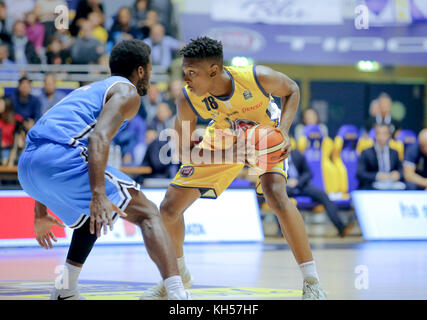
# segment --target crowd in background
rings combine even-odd
[[[54,7],[68,4],[62,0],[26,0],[17,8],[8,6],[9,1],[0,1],[0,64],[8,65],[15,64],[106,64],[110,49],[121,40],[134,38],[144,40],[152,49],[152,64],[166,70],[170,68],[176,52],[183,44],[173,37],[174,28],[169,24],[171,12],[156,4],[156,0],[136,0],[131,8],[122,6],[113,17],[105,17],[102,0],[79,0],[69,29],[56,29],[54,23],[55,18]],[[371,102],[365,127],[359,128],[358,136],[373,139],[373,145],[358,154],[356,175],[359,189],[427,189],[427,130],[420,131],[417,142],[405,148],[404,160],[389,144],[390,140],[395,139],[404,128],[391,115],[392,99],[387,93],[383,93]],[[160,148],[171,141],[163,141],[158,137],[163,130],[172,126],[176,110],[175,101],[184,83],[181,79],[173,79],[166,83],[153,83],[143,98],[139,112],[115,138],[112,143],[120,148],[120,166],[148,166],[152,168],[152,173],[143,177],[172,178],[178,170],[178,165],[164,164],[159,159]],[[38,90],[32,89],[32,81],[24,75],[15,75],[19,77],[17,89],[11,94],[0,98],[1,161],[3,165],[16,165],[20,153],[25,146],[25,134],[42,115],[65,96],[64,91],[56,88],[57,82],[54,73],[46,73],[44,79],[43,87]],[[345,236],[349,226],[343,223],[338,216],[338,208],[325,192],[311,184],[313,173],[303,153],[295,149],[289,158],[289,165],[287,190],[290,196],[307,195],[322,205],[341,236]],[[306,126],[317,125],[323,137],[329,136],[327,123],[320,123],[317,111],[309,106],[294,122],[291,132],[296,141],[304,136]]]
[[[59,17],[55,10],[59,6],[68,6],[65,0],[25,0],[18,6],[13,6],[12,1],[0,1],[0,65],[55,64],[99,64],[108,65],[108,55],[114,45],[124,39],[139,39],[145,41],[152,49],[152,64],[167,72],[178,50],[183,44],[173,37],[177,32],[171,21],[173,7],[170,0],[135,0],[131,7],[121,7],[113,16],[106,16],[103,0],[78,0],[68,29],[57,28],[54,20]],[[163,142],[159,141],[159,132],[163,129],[169,127],[176,110],[174,101],[183,84],[181,80],[173,80],[166,84],[152,84],[147,96],[143,97],[140,112],[112,142],[120,147],[122,158],[121,165],[136,166],[146,165],[154,168],[152,176],[168,177],[175,173],[169,167],[161,164],[152,151],[162,147]],[[1,164],[16,164],[20,152],[25,145],[25,134],[42,115],[65,96],[64,91],[56,88],[55,73],[45,74],[43,89],[32,88],[32,81],[23,73],[6,70],[8,77],[13,72],[18,83],[16,91],[0,99],[1,160]]]
[[[170,0],[136,0],[131,7],[122,7],[111,17],[105,15],[103,0],[79,0],[74,13],[74,17],[67,28],[63,28],[62,20],[56,21],[62,11],[54,11],[61,6],[67,7],[67,2],[63,0],[21,0],[19,5],[13,6],[13,1],[0,1],[0,64],[17,64],[21,65],[46,63],[51,64],[105,64],[106,58],[114,45],[124,39],[139,39],[144,41],[152,47],[152,63],[167,71],[176,52],[183,44],[175,38],[177,30],[170,24],[173,7]]]

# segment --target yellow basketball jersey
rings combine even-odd
[[[213,119],[215,128],[218,129],[226,129],[230,127],[230,122],[237,120],[250,120],[261,124],[275,127],[278,123],[280,118],[280,110],[270,95],[266,93],[260,85],[255,72],[255,66],[247,66],[243,67],[224,67],[232,82],[232,91],[229,97],[217,97],[210,94],[209,93],[203,96],[198,96],[192,93],[186,85],[183,90],[189,104],[196,114],[205,119]]]

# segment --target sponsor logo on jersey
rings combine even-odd
[[[254,111],[260,108],[263,104],[261,101],[260,103],[257,103],[259,104],[253,106],[245,107],[242,108],[242,112],[245,113],[250,111]]]
[[[251,100],[253,97],[252,93],[250,92],[252,91],[246,90],[243,92],[243,96],[245,100]]]
[[[186,177],[190,177],[194,172],[194,167],[189,165],[185,166],[183,166],[180,171],[180,176],[186,178]]]

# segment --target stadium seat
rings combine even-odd
[[[399,131],[398,132],[395,138],[397,139],[395,140],[402,142],[404,146],[405,151],[407,147],[418,142],[417,138],[417,134],[412,130],[407,129],[403,129]]]
[[[339,192],[345,193],[349,193],[357,188],[358,184],[356,174],[358,155],[356,149],[359,132],[357,127],[353,125],[344,125],[340,127],[334,141],[334,151],[332,155],[332,160],[336,167],[339,173]]]
[[[312,184],[318,188],[328,193],[333,193],[338,191],[338,184],[336,179],[337,171],[334,165],[330,159],[333,149],[333,141],[328,137],[323,137],[319,127],[316,125],[307,125],[304,130],[304,135],[297,142],[297,147],[299,151],[305,155],[308,164],[313,174]]]

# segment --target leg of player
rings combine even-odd
[[[137,225],[141,228],[145,245],[150,257],[157,266],[161,274],[166,291],[168,299],[190,299],[189,293],[185,291],[179,274],[175,250],[171,239],[162,221],[161,217],[155,204],[148,200],[141,192],[129,188],[132,199],[124,212],[128,215],[125,219]]]
[[[77,285],[78,285],[78,279],[83,266],[97,239],[96,234],[91,234],[89,227],[90,223],[89,219],[79,228],[74,230],[73,233],[63,273],[58,278],[55,283],[55,287],[51,295],[51,300],[85,300],[85,296],[80,295]]]
[[[184,288],[187,289],[192,286],[193,280],[185,264],[183,249],[183,246],[185,234],[185,228],[183,214],[186,209],[200,197],[200,192],[198,189],[188,188],[181,188],[170,185],[160,207],[160,212],[165,226],[171,237],[175,247],[179,271],[183,282]],[[167,299],[166,290],[162,282],[159,283],[142,294],[141,299],[146,300],[156,300]]]
[[[299,265],[304,279],[303,290],[303,299],[326,299],[326,295],[320,284],[316,268],[309,244],[305,228],[304,222],[297,208],[288,197],[286,191],[286,183],[283,175],[272,173],[266,173],[260,177],[262,187],[267,204],[277,216],[281,227],[282,232],[288,243],[294,255],[296,260]]]

